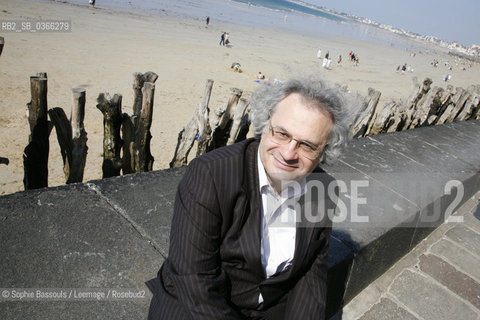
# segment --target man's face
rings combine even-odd
[[[288,96],[279,102],[270,120],[270,128],[267,128],[261,137],[259,154],[269,180],[272,185],[277,192],[281,191],[282,182],[295,180],[296,181],[300,180],[312,172],[319,163],[321,152],[312,159],[305,156],[298,150],[298,140],[323,149],[326,143],[332,127],[333,123],[328,113],[321,111],[315,107],[310,107],[305,99],[300,94],[294,93]],[[276,143],[272,137],[272,132],[271,127],[278,128],[295,139],[285,144]]]

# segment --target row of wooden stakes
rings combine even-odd
[[[377,105],[381,94],[379,91],[370,88],[362,109],[353,125],[352,131],[355,137],[361,137],[383,133],[387,133],[411,129],[423,126],[442,124],[457,121],[462,121],[480,119],[480,85],[473,85],[466,89],[459,87],[455,88],[451,85],[447,85],[446,89],[436,86],[432,87],[432,80],[427,78],[420,84],[416,78],[413,79],[413,89],[407,100],[398,102],[392,101],[383,106]]]
[[[66,183],[82,182],[87,154],[87,134],[84,128],[85,104],[85,88],[72,88],[74,100],[70,121],[67,117],[63,109],[58,107],[48,110],[47,103],[47,73],[40,73],[35,76],[30,77],[31,101],[27,104],[28,118],[30,129],[29,142],[23,153],[24,169],[24,190],[48,187],[48,171],[49,137],[51,130],[55,127],[64,165],[64,171]],[[154,159],[150,152],[150,144],[151,136],[150,131],[153,110],[155,82],[158,77],[154,72],[134,73],[134,93],[133,116],[122,112],[122,95],[116,94],[112,97],[107,93],[99,93],[96,106],[104,115],[103,161],[102,167],[103,178],[120,175],[121,170],[124,174],[139,172],[151,171]]]
[[[47,111],[47,73],[41,73],[30,78],[32,100],[27,105],[30,130],[29,143],[24,151],[24,189],[34,189],[48,186],[48,166],[49,136],[53,125],[56,130],[64,164],[66,183],[82,182],[87,153],[87,135],[83,124],[85,112],[85,88],[72,88],[74,99],[71,118],[69,121],[62,108],[54,108]],[[381,107],[378,103],[382,93],[370,88],[367,97],[362,99],[361,109],[351,125],[352,135],[357,138],[382,133],[406,130],[422,126],[474,119],[480,119],[480,86],[470,86],[467,90],[449,85],[445,89],[438,87],[432,87],[432,81],[427,78],[421,84],[414,78],[414,87],[407,100],[398,102],[392,101]],[[152,115],[153,113],[155,82],[159,76],[153,72],[134,73],[134,92],[133,115],[122,113],[122,96],[116,93],[112,99],[108,93],[99,93],[96,107],[104,114],[104,136],[103,145],[104,157],[102,166],[103,178],[138,172],[152,171],[154,159],[150,151]],[[209,103],[214,80],[207,79],[204,96],[188,123],[179,133],[175,152],[169,167],[177,167],[187,165],[188,155],[197,140],[196,157],[217,148],[246,139],[250,126],[250,109],[248,100],[242,97],[243,90],[232,88],[228,102],[218,107],[210,118]]]
[[[87,144],[87,134],[84,127],[85,105],[85,88],[72,88],[74,102],[69,120],[63,109],[59,107],[48,109],[47,102],[47,73],[40,73],[30,78],[31,100],[27,105],[28,120],[30,128],[29,142],[24,151],[23,157],[24,167],[24,184],[25,190],[48,187],[48,172],[49,138],[52,128],[55,127],[62,156],[66,183],[82,182],[88,149]],[[153,72],[134,73],[134,92],[133,115],[122,113],[122,95],[116,94],[112,97],[107,93],[98,94],[96,107],[103,113],[104,122],[102,178],[152,170],[154,159],[150,151],[152,117],[153,113],[155,82],[159,76]],[[215,111],[214,118],[210,126],[208,105],[214,80],[207,80],[206,92],[203,101],[198,105],[194,115],[188,125],[180,132],[177,146],[171,166],[187,165],[187,157],[194,141],[198,140],[197,156],[219,147],[245,139],[250,125],[247,100],[241,98],[242,90],[231,88],[231,97],[227,103]]]
[[[407,100],[398,102],[392,101],[381,107],[379,103],[381,92],[370,88],[367,97],[356,99],[361,105],[356,116],[351,124],[351,134],[355,138],[384,133],[406,130],[423,126],[475,119],[480,119],[480,86],[471,86],[466,90],[460,87],[455,88],[449,84],[446,89],[438,87],[432,87],[432,80],[427,78],[421,83],[414,77],[413,82],[413,89]],[[212,124],[209,123],[209,112],[208,103],[213,83],[213,80],[207,80],[203,102],[198,105],[192,117],[183,130],[179,133],[177,147],[170,167],[174,167],[186,165],[188,155],[194,144],[195,140],[198,140],[196,157],[215,148],[226,145],[245,139],[249,130],[250,120],[248,100],[240,99],[242,91],[233,87],[228,103],[216,109],[213,118]]]

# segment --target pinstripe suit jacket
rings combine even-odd
[[[225,319],[260,318],[264,311],[276,305],[280,300],[286,302],[285,319],[323,319],[325,308],[328,246],[331,223],[327,217],[315,222],[305,219],[298,223],[294,258],[290,268],[267,279],[261,263],[261,198],[259,190],[257,159],[259,140],[249,139],[234,145],[218,149],[192,161],[178,187],[171,229],[169,256],[158,273],[158,277],[146,283],[154,295],[150,308],[150,319]],[[315,211],[319,202],[333,209],[334,203],[323,199],[305,205],[305,196],[301,199],[302,217],[307,206],[310,214]],[[258,307],[258,297],[261,292],[264,299],[264,304]],[[323,183],[329,183],[332,179],[323,173]]]

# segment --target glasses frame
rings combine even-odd
[[[269,124],[269,129],[271,133],[271,137],[273,142],[279,145],[285,145],[290,144],[292,140],[296,142],[296,149],[298,154],[303,156],[311,160],[316,160],[322,153],[323,148],[314,145],[306,141],[297,139],[293,137],[290,133],[280,127],[275,126],[275,127]],[[274,137],[276,132],[284,134],[287,139],[283,140],[279,140]],[[314,150],[315,154],[309,155],[307,150],[301,148],[302,144],[309,147]]]

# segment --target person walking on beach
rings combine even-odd
[[[320,48],[317,53],[317,58],[320,59],[321,57],[322,50]]]
[[[230,43],[229,38],[229,33],[227,33],[229,32],[225,33],[224,40],[224,45],[228,45]]]
[[[210,17],[208,16],[207,15],[206,22],[207,27],[208,26],[210,21]]]
[[[219,45],[225,45],[225,38],[226,32],[223,32],[221,36],[221,39]]]
[[[91,7],[94,7],[95,4],[95,0],[89,0],[89,3]]]

